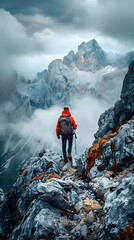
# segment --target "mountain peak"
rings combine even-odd
[[[82,51],[80,50],[84,51],[82,50],[86,51],[84,50],[88,51],[92,51],[96,48],[100,48],[99,49],[101,48],[97,41],[94,39],[91,40],[87,42],[85,42],[83,41],[78,47],[78,51]]]
[[[48,69],[56,68],[61,66],[63,63],[61,59],[57,59],[53,60],[48,66]]]

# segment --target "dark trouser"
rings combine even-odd
[[[65,160],[67,156],[66,155],[66,150],[67,140],[68,142],[68,153],[71,153],[73,140],[73,135],[71,135],[67,137],[63,136],[62,137],[62,150],[64,158]]]

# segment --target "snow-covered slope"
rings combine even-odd
[[[37,74],[37,78],[33,80],[35,81],[22,82],[17,86],[16,101],[18,103],[18,95],[20,95],[26,103],[23,107],[25,108],[29,106],[33,109],[42,108],[47,108],[57,104],[61,105],[65,104],[69,104],[73,99],[78,97],[82,95],[88,95],[107,101],[112,105],[119,98],[119,94],[121,90],[122,80],[127,70],[128,63],[134,58],[134,51],[123,55],[109,53],[105,52],[97,42],[94,39],[86,43],[84,42],[79,45],[76,54],[71,50],[68,55],[63,58],[63,61],[60,59],[53,60],[49,65],[47,70],[43,70],[43,71]]]

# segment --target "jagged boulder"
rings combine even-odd
[[[134,110],[134,103],[133,105],[134,99],[134,61],[132,61],[129,66],[129,68],[128,72],[125,77],[123,84],[122,90],[121,93],[121,97],[122,101],[126,104],[125,108],[129,110],[132,114]]]
[[[116,103],[114,109],[114,118],[115,124],[116,124],[123,121],[127,119],[131,119],[133,117],[134,113],[134,61],[132,61],[129,66],[128,71],[124,79],[123,84],[123,85],[120,98],[122,99]]]
[[[114,118],[114,112],[113,107],[107,110],[103,113],[101,114],[99,119],[98,122],[98,127],[99,127],[98,131],[94,134],[95,140],[94,142],[97,142],[98,139],[103,137],[104,135],[112,133],[112,131],[114,127],[114,121],[113,116]]]
[[[122,125],[122,126],[119,130],[117,135],[113,138],[107,142],[102,146],[102,158],[103,162],[106,167],[106,168],[110,170],[114,164],[118,164],[120,166],[120,170],[124,168],[122,167],[127,167],[131,165],[134,161],[134,120],[130,120],[127,124]]]
[[[97,140],[97,139],[102,137],[106,134],[109,134],[110,131],[114,131],[116,129],[116,125],[123,122],[125,120],[129,120],[133,117],[134,113],[134,61],[132,61],[129,66],[128,69],[128,71],[124,79],[121,93],[120,100],[115,103],[114,107],[107,110],[102,114],[101,115],[98,122],[99,128],[99,129],[95,135],[95,139]]]
[[[121,236],[121,232],[127,226],[131,225],[131,223],[134,219],[134,203],[133,205],[134,197],[134,189],[133,185],[134,179],[134,172],[131,172],[128,177],[124,178],[120,184],[115,191],[109,194],[108,195],[105,203],[104,212],[105,216],[104,219],[104,223],[102,227],[99,230],[97,239],[100,240],[105,240],[122,239]],[[132,228],[132,232],[128,230],[129,235],[127,235],[131,238],[124,238],[125,239],[132,239],[133,230]],[[125,237],[125,233],[124,232],[124,237]],[[131,228],[127,229],[130,230]]]

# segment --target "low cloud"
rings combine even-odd
[[[33,155],[38,152],[44,147],[52,150],[56,152],[59,151],[61,152],[61,141],[57,139],[55,131],[56,124],[59,117],[62,111],[61,107],[54,107],[48,110],[36,110],[32,117],[29,121],[21,121],[14,125],[12,125],[13,132],[16,132],[21,138],[25,138],[30,139],[27,143]],[[85,97],[73,102],[70,108],[72,115],[75,119],[78,126],[78,128],[76,132],[77,136],[77,146],[78,154],[82,154],[92,143],[94,139],[94,134],[97,130],[97,125],[98,119],[101,113],[108,107],[106,104],[99,102],[95,99],[89,97]],[[73,148],[73,154],[75,154],[74,151],[74,145]]]
[[[12,15],[8,12],[0,8],[0,18],[4,20],[0,22],[0,30],[1,34],[0,43],[0,53],[1,51],[0,58],[1,64],[0,69],[0,73],[2,72],[9,73],[13,70],[17,71],[21,75],[27,78],[34,78],[36,75],[36,73],[45,69],[50,61],[59,56],[54,53],[54,46],[52,49],[46,46],[50,43],[55,36],[55,34],[48,29],[43,30],[40,34],[39,32],[34,32],[30,37],[28,34],[25,27],[17,20],[15,16]]]
[[[27,34],[23,25],[17,21],[17,19],[8,12],[2,9],[0,9],[0,18],[4,20],[0,22],[0,31],[2,34],[1,33],[0,44],[1,51],[3,54],[13,54],[15,55],[32,54],[41,52],[45,47],[36,37],[36,35],[30,38]]]
[[[17,74],[14,72],[8,72],[7,70],[7,73],[3,72],[1,72],[0,79],[0,105],[1,105],[8,102],[10,99],[11,95],[15,92],[16,88],[16,86]]]

